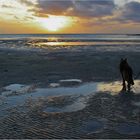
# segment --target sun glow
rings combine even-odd
[[[39,19],[41,24],[42,25],[44,25],[42,26],[46,28],[50,31],[54,31],[54,32],[66,27],[70,25],[71,23],[71,19],[67,17],[61,16],[50,16],[47,18],[41,18]]]

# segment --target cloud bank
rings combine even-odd
[[[131,21],[136,22],[140,22],[140,2],[130,2],[126,4],[122,10],[122,12],[120,16],[120,19],[123,20]]]
[[[57,0],[54,1],[38,0],[35,8],[33,9],[37,16],[38,15],[48,15],[46,14],[59,15],[71,16],[82,17],[100,17],[104,16],[111,15],[113,14],[113,10],[115,10],[115,6],[114,1],[106,0],[97,0],[99,1],[91,0],[84,1],[72,0],[67,0],[63,1]]]
[[[110,22],[115,20],[119,22],[140,22],[140,0],[24,0],[19,0],[22,4],[26,4],[28,6],[33,7],[29,10],[33,12],[35,16],[40,17],[48,17],[48,15],[54,15],[69,16],[81,18],[99,18],[98,21],[101,20],[101,22],[104,21],[104,22],[108,20]],[[121,5],[121,7],[118,6]],[[122,2],[122,1],[123,1],[123,5]],[[110,18],[105,18],[108,17]]]

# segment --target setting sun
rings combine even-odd
[[[66,27],[70,25],[71,21],[71,19],[67,17],[67,18],[63,16],[50,16],[47,18],[40,18],[39,20],[42,26],[50,31],[53,31],[54,32]]]

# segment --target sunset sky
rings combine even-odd
[[[140,33],[140,0],[0,0],[0,34],[25,33]]]

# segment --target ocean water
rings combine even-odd
[[[112,52],[121,51],[140,52],[140,35],[138,34],[121,34],[123,35],[115,34],[0,34],[0,49],[4,49],[21,50],[40,51],[85,51],[102,52],[107,51]]]

